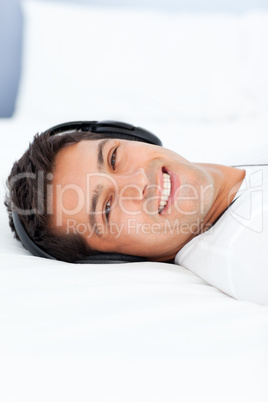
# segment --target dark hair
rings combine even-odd
[[[80,234],[68,234],[57,229],[57,232],[50,227],[48,211],[44,207],[47,203],[47,187],[49,174],[53,173],[55,157],[60,149],[83,140],[98,140],[103,138],[107,138],[107,134],[100,134],[85,132],[75,132],[55,135],[51,136],[49,131],[41,134],[36,134],[29,147],[20,159],[14,163],[13,167],[7,181],[7,192],[5,200],[5,204],[7,208],[9,217],[9,225],[14,233],[14,237],[20,240],[18,235],[15,229],[12,217],[12,211],[16,211],[19,215],[21,221],[26,231],[32,240],[49,254],[60,260],[70,262],[98,253],[91,248]],[[38,178],[40,181],[40,175],[42,179],[42,195],[38,186]]]

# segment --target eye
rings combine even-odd
[[[109,219],[111,207],[111,198],[107,203],[105,208],[105,212],[106,220],[109,224]]]
[[[111,166],[114,171],[116,167],[115,165],[116,161],[116,157],[117,149],[119,147],[116,147],[112,154],[110,164],[111,162]]]

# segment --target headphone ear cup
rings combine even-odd
[[[82,264],[110,264],[123,263],[138,262],[142,262],[147,260],[143,257],[141,257],[130,255],[128,255],[116,253],[101,253],[93,255],[92,255],[80,260],[75,261],[75,263]]]

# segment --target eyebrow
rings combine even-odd
[[[98,184],[93,191],[93,194],[91,202],[89,220],[90,224],[94,231],[97,236],[101,238],[102,234],[97,232],[96,229],[96,208],[100,197],[103,191],[104,187],[103,185]],[[103,140],[98,144],[97,155],[98,153],[97,160],[97,167],[98,171],[99,171],[103,170],[104,166],[104,160],[103,153],[104,147],[111,139],[112,138],[107,138]]]
[[[97,166],[98,170],[101,171],[103,169],[104,165],[103,151],[105,144],[111,140],[110,138],[107,138],[103,140],[98,144],[98,149]]]

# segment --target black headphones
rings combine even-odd
[[[99,133],[110,138],[118,138],[128,140],[144,142],[155,145],[162,146],[162,143],[159,138],[150,132],[142,128],[118,121],[106,120],[108,121],[81,121],[64,123],[53,127],[45,131],[44,134],[49,132],[50,136],[75,131],[94,133]],[[138,262],[145,261],[145,257],[140,257],[116,253],[99,253],[74,262],[83,264],[92,263],[99,263],[108,264],[115,263]],[[50,255],[34,243],[25,230],[20,220],[17,212],[13,211],[12,216],[16,232],[25,248],[35,256],[56,260],[56,258]]]

